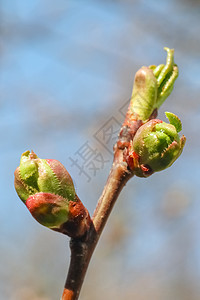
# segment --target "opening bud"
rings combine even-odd
[[[184,135],[180,138],[178,133],[182,128],[180,119],[175,115],[171,113],[165,113],[171,123],[169,124],[157,119],[150,120],[139,128],[132,142],[130,151],[130,155],[129,160],[132,159],[132,169],[136,175],[142,177],[146,177],[150,175],[154,172],[163,170],[172,165],[175,160],[179,157],[182,152],[186,139]]]
[[[166,99],[171,93],[173,89],[174,84],[178,76],[178,68],[174,61],[174,49],[170,49],[166,47],[164,48],[167,52],[166,64],[162,64],[157,66],[153,65],[148,67],[143,67],[137,71],[135,76],[132,94],[130,106],[130,111],[135,118],[143,121],[144,122],[148,121],[151,117],[163,103]]]

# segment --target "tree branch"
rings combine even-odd
[[[114,159],[112,167],[104,189],[94,212],[90,228],[85,236],[81,239],[71,239],[70,243],[71,253],[71,259],[67,278],[62,298],[62,300],[77,300],[79,296],[80,291],[88,266],[94,250],[113,207],[121,191],[129,179],[133,176],[133,172],[131,172],[126,161],[126,157],[129,145],[138,128],[141,126],[141,121],[131,120],[130,115],[130,111],[128,111],[127,117],[120,131],[118,140],[114,148]]]
[[[113,207],[122,189],[128,180],[133,176],[131,172],[127,171],[127,166],[113,163],[111,171],[104,189],[102,195],[99,200],[93,216],[93,221],[89,230],[86,236],[82,239],[71,239],[70,243],[71,251],[71,260],[68,275],[66,282],[65,287],[62,298],[64,300],[74,300],[78,299],[80,291],[91,257],[104,227],[110,214]]]
[[[77,300],[91,257],[114,205],[122,189],[129,179],[134,175],[141,177],[148,177],[154,172],[163,170],[170,166],[180,155],[183,149],[186,138],[178,134],[182,128],[180,119],[172,113],[167,112],[166,115],[169,120],[170,124],[157,119],[157,110],[171,92],[175,81],[178,75],[178,68],[174,61],[174,49],[164,48],[167,52],[167,58],[166,65],[143,67],[136,72],[130,104],[123,124],[120,131],[117,142],[114,147],[114,159],[109,176],[92,218],[76,194],[73,182],[69,174],[62,164],[56,160],[38,158],[35,153],[27,151],[22,154],[19,167],[15,170],[15,187],[20,199],[24,202],[34,218],[43,225],[53,230],[61,232],[70,236],[71,260],[63,294],[62,300]]]

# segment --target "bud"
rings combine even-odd
[[[163,170],[172,165],[175,160],[179,157],[182,152],[186,140],[185,136],[179,137],[178,132],[182,130],[181,122],[177,116],[173,114],[168,112],[166,115],[171,123],[169,124],[157,119],[150,120],[139,128],[132,142],[129,160],[132,159],[131,165],[133,166],[134,172],[137,176],[146,177],[150,175],[154,172]]]
[[[72,179],[71,177],[65,168],[59,161],[51,159],[40,159],[34,152],[26,151],[21,155],[20,165],[15,172],[15,188],[20,198],[26,205],[33,217],[41,224],[52,229],[69,235],[75,237],[82,236],[88,228],[90,223],[90,218],[88,212],[79,199],[76,194]]]
[[[162,104],[171,93],[173,89],[174,83],[178,76],[178,68],[174,61],[174,50],[166,47],[164,48],[167,52],[166,65],[162,64],[157,66],[153,65],[148,67],[143,67],[137,71],[135,76],[132,94],[130,105],[130,114],[137,120],[141,120],[145,122],[151,118],[152,116]]]

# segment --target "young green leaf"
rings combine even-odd
[[[168,119],[170,123],[171,124],[176,128],[177,132],[180,132],[182,129],[182,124],[180,119],[174,114],[170,112],[165,112],[165,114]]]

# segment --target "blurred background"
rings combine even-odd
[[[102,190],[112,163],[112,147],[125,114],[130,96],[135,72],[143,65],[165,63],[166,55],[162,47],[175,48],[175,62],[179,65],[180,73],[173,92],[159,112],[159,117],[165,120],[164,111],[171,111],[179,116],[183,123],[183,132],[188,139],[182,155],[172,167],[147,179],[133,178],[124,189],[116,204],[91,262],[79,299],[86,300],[114,299],[139,300],[198,300],[200,293],[200,214],[199,189],[200,167],[199,151],[200,143],[199,135],[200,107],[199,96],[200,68],[200,2],[193,0],[171,0],[165,1],[148,0],[65,1],[43,0],[28,1],[22,0],[2,0],[0,6],[0,124],[1,154],[0,186],[1,194],[0,227],[1,232],[0,253],[0,298],[10,300],[56,300],[61,296],[66,277],[70,255],[68,243],[68,238],[43,227],[34,220],[16,194],[13,184],[15,168],[19,165],[20,156],[24,151],[33,149],[40,158],[56,158],[64,164],[74,180],[78,195],[92,214]]]

